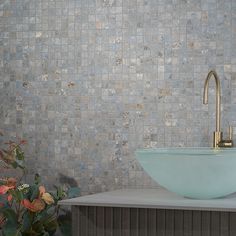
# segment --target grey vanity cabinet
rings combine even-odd
[[[73,236],[236,236],[236,212],[211,211],[187,210],[154,209],[141,208],[107,207],[85,206],[72,206],[73,222]]]

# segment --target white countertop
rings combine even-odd
[[[92,206],[115,207],[140,208],[172,209],[197,210],[220,211],[227,211],[236,212],[236,194],[231,195],[227,197],[218,199],[202,200],[191,199],[185,198],[170,192],[162,188],[156,189],[123,189],[84,196],[76,198],[65,200],[59,202],[60,205],[79,206]]]

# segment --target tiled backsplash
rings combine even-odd
[[[134,153],[137,148],[147,147],[194,146],[210,146],[215,122],[215,99],[214,82],[210,84],[210,106],[202,105],[202,98],[204,79],[211,68],[215,69],[220,76],[222,88],[222,128],[225,132],[229,122],[236,128],[236,39],[236,1],[232,0],[66,0],[0,0],[0,128],[9,136],[21,136],[27,139],[29,143],[26,149],[29,164],[32,169],[29,174],[29,178],[36,171],[52,184],[56,182],[77,181],[81,187],[83,194],[130,186],[156,186],[135,161]]]

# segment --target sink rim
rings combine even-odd
[[[180,156],[190,156],[194,157],[199,156],[199,157],[204,156],[215,156],[213,157],[219,156],[223,156],[220,154],[232,153],[236,153],[236,148],[222,148],[202,147],[166,147],[164,148],[160,147],[162,148],[141,148],[136,150],[135,152],[135,156],[137,156],[137,154],[152,154]],[[162,156],[157,156],[160,157]]]
[[[190,149],[197,150],[215,150],[219,151],[224,150],[236,150],[236,147],[230,148],[221,148],[205,147],[155,147],[151,148],[147,147],[148,148],[139,148],[135,150],[138,151],[143,151],[160,150],[182,150],[180,149],[185,150],[192,150]]]

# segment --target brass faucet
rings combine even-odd
[[[213,134],[213,146],[214,148],[221,147],[231,147],[233,146],[232,135],[232,128],[230,125],[229,130],[229,139],[225,140],[223,140],[223,134],[220,130],[221,122],[221,95],[220,82],[219,78],[217,74],[214,70],[211,70],[208,74],[206,79],[205,82],[204,87],[203,104],[208,104],[208,95],[209,81],[213,74],[216,84],[216,129]]]

